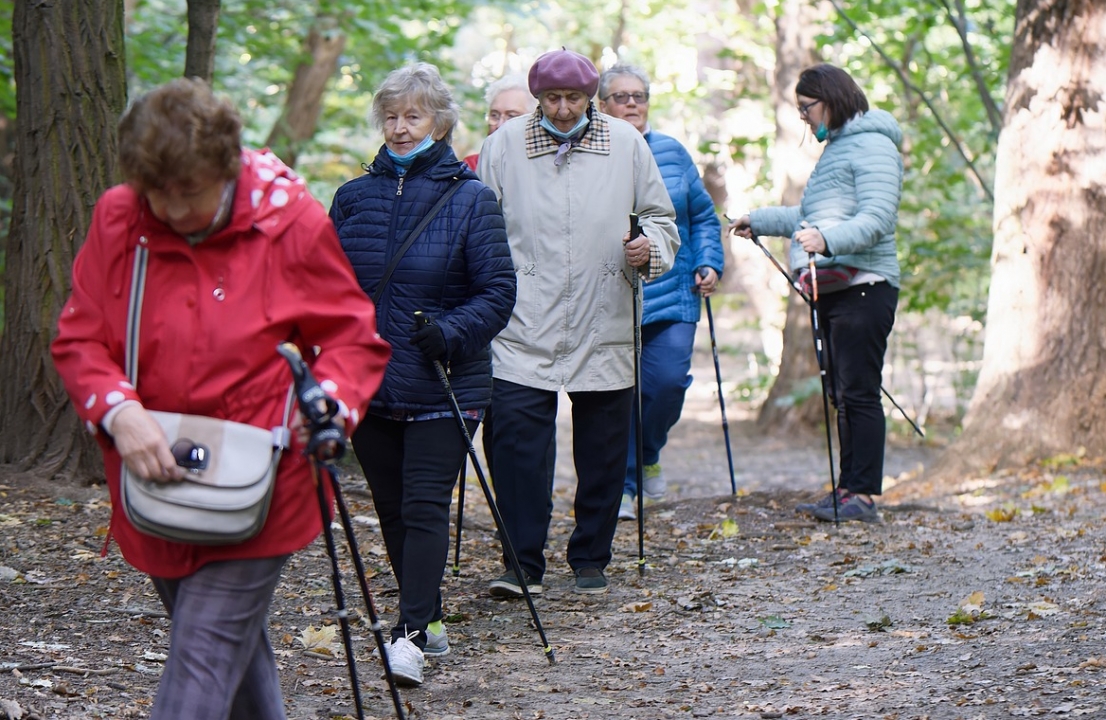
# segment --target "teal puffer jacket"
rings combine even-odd
[[[895,233],[902,187],[903,165],[899,147],[903,135],[895,119],[887,111],[871,110],[850,120],[843,127],[830,133],[826,147],[807,183],[799,206],[761,208],[750,213],[752,227],[757,234],[790,237],[806,222],[820,230],[827,243],[826,255],[815,255],[817,267],[847,266],[878,274],[896,288],[900,286],[900,270],[896,252]],[[794,272],[808,267],[808,257],[799,243],[791,242],[790,265]]]

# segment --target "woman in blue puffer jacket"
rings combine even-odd
[[[728,228],[747,238],[753,234],[791,237],[790,266],[798,281],[810,289],[809,258],[812,253],[817,268],[819,317],[826,337],[841,456],[837,506],[840,520],[880,521],[872,496],[881,494],[886,426],[881,400],[881,376],[888,337],[893,325],[900,281],[895,235],[902,184],[901,130],[891,114],[870,108],[864,93],[844,70],[825,63],[803,70],[795,90],[801,116],[825,148],[807,184],[799,206],[762,208],[742,217]],[[834,499],[831,494],[815,502],[796,507],[822,521],[834,521]]]
[[[724,258],[720,224],[711,198],[688,151],[676,139],[653,130],[649,123],[650,78],[640,67],[618,63],[601,74],[599,83],[600,111],[631,123],[645,138],[659,168],[676,212],[676,222],[681,242],[672,269],[643,286],[641,372],[643,483],[643,500],[662,501],[666,491],[666,481],[660,465],[660,454],[667,442],[669,432],[680,418],[686,393],[692,381],[690,371],[697,323],[701,315],[702,298],[712,294],[723,272]],[[623,496],[619,511],[619,519],[636,518],[637,477],[636,428],[632,426]]]
[[[454,484],[468,449],[433,361],[439,361],[446,367],[456,399],[472,434],[491,398],[490,340],[508,324],[515,301],[516,282],[502,214],[496,196],[454,154],[448,142],[460,111],[434,65],[418,63],[391,72],[373,98],[373,119],[383,130],[385,143],[364,176],[345,183],[336,193],[329,214],[362,288],[376,303],[378,331],[393,347],[382,384],[351,441],[370,488],[400,595],[399,614],[388,649],[392,672],[400,684],[421,685],[424,655],[445,655],[449,647],[442,621],[441,581],[448,554],[448,515]],[[409,246],[405,242],[445,193],[456,190]],[[416,323],[416,311],[431,322]]]

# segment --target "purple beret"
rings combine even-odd
[[[594,96],[598,88],[599,74],[592,62],[587,57],[563,48],[542,55],[534,62],[529,71],[528,81],[530,91],[535,98],[545,91],[558,89],[582,91],[590,98]]]

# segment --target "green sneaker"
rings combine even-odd
[[[426,644],[423,650],[424,655],[429,658],[438,658],[443,657],[449,654],[450,650],[446,629],[443,624],[440,633],[435,633],[428,627],[426,631],[427,639]]]
[[[656,464],[643,466],[643,495],[646,500],[655,501],[659,501],[663,500],[666,490],[666,481],[660,463]]]
[[[586,567],[575,570],[575,592],[582,594],[599,594],[606,593],[609,589],[609,584],[603,573],[600,569],[591,567]]]
[[[494,580],[489,585],[489,594],[494,597],[509,598],[523,598],[522,588],[513,572],[509,571]],[[526,585],[531,596],[540,595],[543,589],[540,580],[527,576]]]

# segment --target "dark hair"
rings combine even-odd
[[[124,114],[118,126],[119,160],[124,179],[140,192],[163,188],[171,182],[185,183],[193,181],[205,174],[213,174],[224,181],[236,179],[240,170],[241,140],[241,119],[232,104],[227,100],[216,97],[207,83],[197,78],[179,78],[138,97]]]
[[[833,65],[823,63],[805,69],[801,73],[795,90],[796,94],[819,100],[825,105],[829,112],[829,121],[826,128],[833,130],[840,128],[857,114],[867,112],[870,108],[865,94],[847,72]]]

